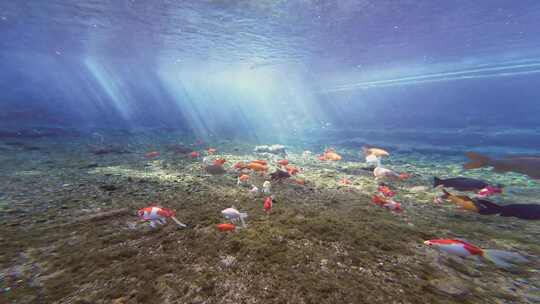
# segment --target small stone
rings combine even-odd
[[[127,297],[123,296],[125,297],[121,297],[113,300],[112,303],[113,304],[123,304],[127,303]]]
[[[236,257],[228,255],[228,256],[223,257],[220,261],[221,265],[225,267],[226,268],[228,268],[232,266],[236,263]]]

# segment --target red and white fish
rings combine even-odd
[[[236,224],[239,220],[242,224],[242,227],[245,228],[246,226],[244,219],[248,217],[247,213],[242,213],[233,207],[229,208],[227,208],[221,211],[222,215],[227,219]]]
[[[387,197],[391,197],[395,196],[396,192],[392,191],[387,185],[381,184],[378,188],[378,192],[382,194],[383,196]]]
[[[266,198],[264,202],[263,207],[267,214],[270,214],[272,210],[273,202],[273,196],[270,196]]]
[[[432,247],[445,252],[449,254],[458,256],[463,258],[467,258],[472,256],[484,258],[500,267],[507,268],[513,266],[511,264],[527,262],[527,259],[521,255],[517,253],[499,250],[482,249],[465,241],[454,239],[434,239],[432,240],[423,241],[425,245]]]
[[[401,204],[391,199],[387,199],[377,195],[373,195],[372,202],[380,206],[388,209],[394,211],[399,212],[403,211],[401,207]]]
[[[487,197],[491,196],[495,194],[501,194],[502,192],[502,188],[498,187],[494,187],[489,185],[479,191],[478,194],[479,196],[483,197]]]
[[[174,221],[181,227],[185,228],[187,226],[176,219],[176,212],[170,209],[155,206],[151,206],[138,210],[138,216],[142,218],[143,221],[149,221],[152,228],[156,228],[156,222],[163,226],[166,222],[166,218],[170,218]]]
[[[386,168],[380,167],[376,167],[373,172],[374,176],[378,179],[388,178],[393,179],[403,180],[407,179],[411,176],[410,175],[406,173],[398,173],[392,170]]]

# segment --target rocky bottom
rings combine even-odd
[[[433,204],[438,190],[431,187],[431,177],[463,174],[457,161],[444,156],[412,154],[393,155],[387,166],[413,175],[409,180],[391,184],[399,192],[395,199],[403,204],[404,212],[394,213],[370,202],[378,184],[369,172],[363,170],[357,151],[336,148],[345,158],[339,162],[324,162],[301,155],[305,147],[289,151],[289,161],[303,169],[298,178],[306,181],[304,186],[291,179],[273,183],[271,188],[276,200],[270,215],[263,211],[264,196],[249,194],[249,187],[238,186],[233,164],[241,160],[267,158],[272,164],[278,157],[252,154],[253,144],[226,142],[215,143],[219,156],[227,159],[225,175],[214,176],[204,173],[200,159],[165,151],[166,140],[124,145],[130,153],[93,153],[84,140],[56,143],[43,141],[1,143],[0,148],[0,227],[0,303],[363,303],[540,303],[540,272],[537,258],[540,254],[540,222],[483,216],[459,210],[449,204]],[[451,257],[424,246],[422,241],[435,238],[461,238],[481,247],[520,252],[532,262],[510,270],[503,270],[481,260]],[[538,196],[538,183],[517,175],[495,175],[486,169],[465,174],[508,183],[514,190],[500,199],[531,199]],[[137,210],[153,203],[176,210],[178,219],[190,226],[181,230],[172,221],[156,230],[137,218]],[[219,211],[232,206],[248,214],[247,228],[228,233],[217,231],[216,224],[225,222]],[[266,177],[252,173],[250,184],[261,186]],[[161,151],[159,158],[147,159],[144,154],[153,150]],[[344,178],[350,179],[350,184],[339,182]]]

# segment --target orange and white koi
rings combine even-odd
[[[409,179],[410,175],[406,173],[401,173],[401,174],[389,169],[381,167],[376,167],[373,171],[374,176],[378,179],[386,178],[402,180]]]
[[[248,217],[247,213],[242,213],[240,212],[236,209],[232,207],[222,210],[221,212],[224,217],[234,223],[237,223],[239,220],[242,224],[242,227],[245,228],[246,226],[244,219]]]
[[[166,223],[166,218],[170,218],[174,221],[181,227],[187,227],[186,225],[180,222],[176,218],[176,213],[171,209],[154,206],[151,206],[138,210],[138,216],[142,218],[143,221],[149,221],[152,228],[156,228],[156,223],[163,225]]]
[[[372,198],[372,202],[380,206],[388,209],[393,211],[400,212],[402,211],[401,204],[391,199],[386,199],[380,196],[376,195],[375,194]]]
[[[527,259],[521,255],[517,253],[499,250],[481,249],[481,248],[464,241],[455,239],[434,239],[432,240],[423,241],[425,245],[432,247],[445,252],[449,254],[456,255],[463,258],[467,258],[473,256],[477,256],[485,259],[503,268],[507,268],[512,266],[512,264],[527,262]]]
[[[342,159],[342,157],[338,154],[336,153],[334,149],[327,149],[324,153],[323,155],[319,156],[319,160],[324,161],[338,161]]]

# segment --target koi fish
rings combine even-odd
[[[217,149],[213,148],[208,148],[207,151],[208,154],[211,155],[215,154],[217,151]]]
[[[264,202],[263,207],[267,214],[270,214],[272,210],[273,202],[273,198],[274,197],[270,196],[266,198]]]
[[[343,158],[332,149],[327,149],[323,155],[319,157],[319,160],[324,161],[338,161],[342,159]]]
[[[390,189],[387,185],[383,184],[380,184],[378,188],[378,192],[382,194],[385,197],[391,197],[395,196],[396,193]]]
[[[289,162],[287,159],[282,159],[284,160],[281,160],[277,162],[279,165],[286,166],[290,163]]]
[[[246,227],[246,225],[244,221],[244,218],[248,217],[247,213],[241,213],[236,209],[232,207],[222,210],[221,212],[224,217],[234,223],[238,222],[240,220],[242,224],[242,227]]]
[[[259,164],[265,166],[267,166],[267,161],[265,160],[254,160],[250,162],[252,163]]]
[[[224,158],[220,158],[215,160],[214,160],[213,164],[216,165],[222,166],[226,161]]]
[[[373,147],[372,148],[364,147],[363,146],[362,151],[366,157],[372,155],[378,158],[383,157],[389,157],[390,154],[386,151],[382,149]]]
[[[190,156],[193,158],[198,158],[200,156],[199,152],[194,151],[190,153]]]
[[[374,176],[379,179],[385,178],[402,179],[399,173],[389,169],[381,167],[376,167],[373,171]]]
[[[518,156],[501,159],[492,159],[486,156],[473,152],[469,152],[465,154],[471,161],[463,165],[464,169],[473,169],[485,167],[493,167],[494,171],[499,173],[510,172],[514,172],[524,174],[534,179],[540,179],[540,156]]]
[[[260,163],[251,162],[251,163],[247,165],[247,168],[251,169],[251,170],[260,172],[264,172],[268,171],[268,166],[260,164]]]
[[[447,190],[443,189],[444,194],[441,198],[450,200],[453,203],[460,207],[461,209],[470,211],[474,212],[478,212],[478,208],[473,200],[467,196],[463,195],[455,195],[448,192]]]
[[[249,181],[250,178],[249,175],[246,174],[242,174],[242,175],[238,177],[238,180],[243,183],[244,183],[248,181]]]
[[[234,224],[226,223],[222,223],[224,224],[219,224],[216,226],[219,231],[222,232],[231,232],[236,230],[236,226]]]
[[[441,185],[445,187],[453,188],[459,191],[471,191],[480,190],[486,188],[490,184],[483,180],[461,177],[442,179],[434,177],[434,187]]]
[[[501,194],[502,192],[502,188],[496,187],[495,187],[488,185],[488,186],[480,190],[477,194],[482,197],[487,197],[491,196],[495,194]]]
[[[401,206],[401,204],[391,199],[386,199],[380,196],[376,195],[375,194],[372,198],[372,202],[380,206],[388,209],[393,211],[400,212],[402,211]]]
[[[271,182],[269,181],[265,181],[262,186],[263,188],[263,193],[268,194],[271,192]]]
[[[540,220],[540,204],[518,204],[498,205],[492,202],[486,200],[480,199],[474,199],[475,202],[478,209],[478,213],[482,215],[489,215],[498,214],[504,217],[515,217],[520,219],[529,220]]]
[[[160,152],[156,151],[151,152],[147,153],[145,155],[146,158],[155,158],[160,156]]]
[[[156,222],[163,226],[166,222],[166,218],[170,218],[174,221],[181,227],[188,227],[184,224],[183,224],[176,219],[176,214],[173,210],[160,207],[153,206],[144,208],[138,210],[138,216],[142,218],[143,221],[149,221],[152,228],[156,228]]]
[[[288,165],[286,166],[285,167],[285,168],[289,174],[290,175],[294,175],[300,172],[300,171],[297,167]]]
[[[527,259],[521,255],[517,253],[499,250],[482,249],[467,242],[455,239],[434,239],[432,240],[423,241],[425,245],[429,246],[448,253],[449,254],[456,255],[463,258],[467,258],[473,256],[481,257],[503,268],[508,268],[512,266],[512,264],[519,263],[523,263],[527,262]]]
[[[381,165],[381,158],[371,154],[367,156],[366,155],[365,160],[368,165],[372,165],[376,167],[380,167]]]

